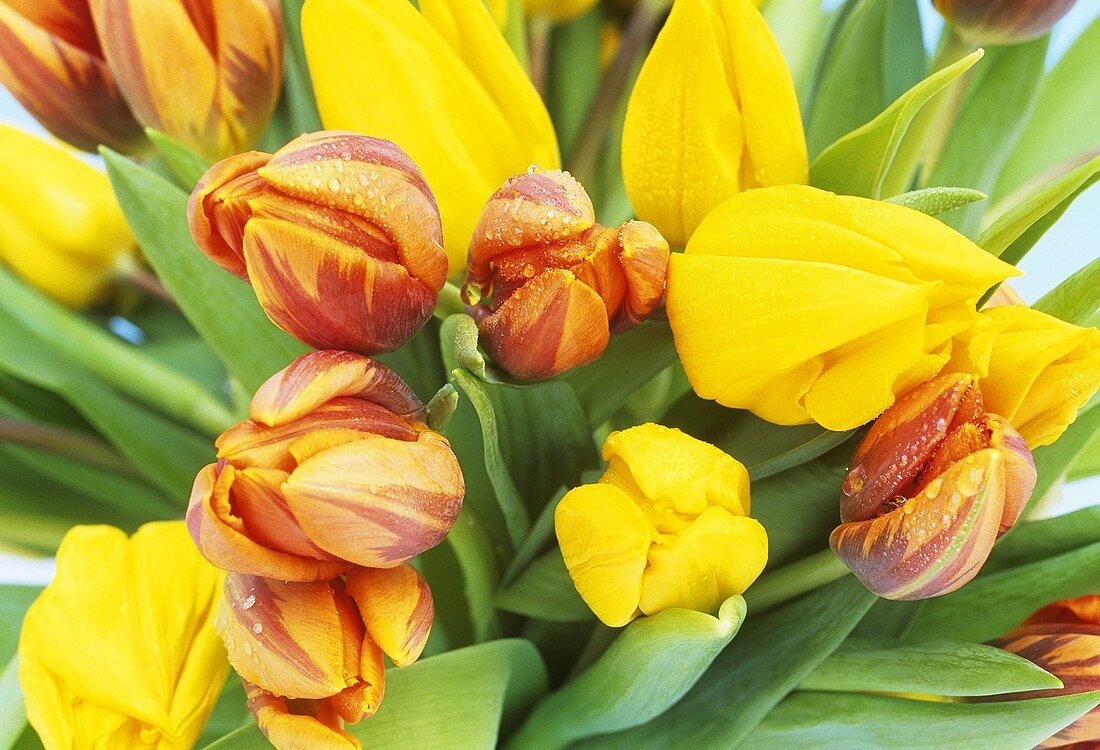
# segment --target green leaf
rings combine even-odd
[[[883,185],[906,131],[922,107],[966,72],[981,58],[983,53],[979,50],[931,75],[910,89],[870,122],[840,138],[822,152],[811,165],[810,181],[812,185],[839,193],[881,199]]]
[[[782,702],[746,740],[744,746],[753,750],[787,750],[800,747],[818,750],[940,750],[944,748],[965,748],[969,750],[1029,750],[1100,703],[1100,692],[1031,700],[981,703],[949,703],[867,695],[806,692],[794,694]]]
[[[164,159],[169,169],[176,178],[179,186],[190,192],[210,166],[202,157],[178,141],[163,133],[153,128],[146,128],[145,132],[150,141]]]
[[[916,210],[931,216],[937,216],[986,199],[987,195],[979,191],[968,188],[946,187],[933,187],[908,192],[888,198],[886,202],[892,203]]]
[[[1033,690],[1062,688],[1061,681],[1028,660],[998,648],[981,644],[949,641],[932,641],[913,644],[900,644],[889,641],[867,641],[850,639],[803,680],[798,689],[815,691],[912,693],[951,696],[984,696]]]
[[[769,0],[761,8],[769,27],[779,46],[790,70],[800,102],[804,102],[811,85],[828,36],[830,26],[828,13],[823,7],[821,0]]]
[[[526,641],[509,639],[473,646],[422,660],[406,668],[386,670],[386,696],[375,716],[347,729],[362,741],[364,746],[392,750],[422,750],[426,748],[445,748],[456,750],[488,750],[495,747],[502,729],[514,723],[546,690],[545,668],[536,650]],[[255,726],[236,731],[207,746],[207,750],[270,750],[271,746]]]
[[[480,642],[499,636],[500,630],[497,620],[493,600],[500,577],[500,573],[491,538],[477,515],[470,506],[463,508],[447,537],[447,543],[454,555],[463,576],[463,590],[466,598],[474,639]]]
[[[12,656],[0,674],[0,748],[7,750],[12,747],[26,729],[27,725],[26,713],[18,677],[19,660],[17,656]]]
[[[283,102],[288,116],[286,126],[293,136],[322,129],[321,119],[318,113],[313,89],[307,65],[301,31],[301,10],[305,0],[282,0],[283,10],[285,44]]]
[[[534,748],[541,750],[557,750],[585,737],[594,737],[638,726],[662,714],[690,689],[737,633],[746,614],[744,599],[734,595],[723,603],[717,617],[685,609],[672,609],[636,620],[626,627],[606,652],[580,676],[540,702],[507,747],[511,750]]]
[[[1049,507],[1055,498],[1049,496],[1100,431],[1100,404],[1079,412],[1076,420],[1071,424],[1054,444],[1037,447],[1032,453],[1038,474],[1037,482],[1028,507]]]
[[[29,607],[37,598],[42,591],[43,587],[7,584],[1,584],[0,589],[0,658],[6,661],[15,654],[24,615]]]
[[[601,35],[604,14],[600,7],[593,7],[590,11],[569,22],[556,26],[550,53],[549,74],[549,105],[562,153],[570,153],[599,86],[600,78],[591,72],[600,69]]]
[[[1086,446],[1084,450],[1077,456],[1066,477],[1069,482],[1094,476],[1100,474],[1100,434],[1097,434]]]
[[[769,540],[769,569],[777,568],[817,552],[824,546],[830,532],[839,522],[839,501],[843,470],[842,466],[831,466],[820,460],[813,460],[751,484],[751,499],[752,513],[767,529]]]
[[[1100,258],[1097,258],[1079,270],[1045,295],[1035,304],[1033,308],[1070,323],[1084,326],[1096,312],[1100,303]]]
[[[308,349],[270,323],[249,286],[222,269],[204,256],[192,242],[187,225],[187,194],[165,180],[105,147],[102,151],[120,205],[146,256],[187,317],[249,394],[254,392],[268,377]]]
[[[1077,197],[1100,178],[1100,155],[1052,180],[1007,210],[1000,209],[1000,203],[991,210],[991,214],[996,214],[996,219],[978,237],[977,244],[989,252],[1014,265],[1018,263],[1046,232],[1063,214]]]
[[[760,721],[822,661],[837,648],[876,599],[852,577],[848,576],[761,617],[750,616],[738,636],[715,660],[710,668],[683,699],[659,717],[633,729],[581,744],[581,748],[608,750],[664,750],[668,748],[734,748],[745,738]],[[749,742],[745,748],[756,748]]]
[[[996,544],[990,557],[983,568],[983,575],[997,571],[1038,561],[1100,542],[1100,505],[1094,505],[1074,512],[1037,521],[1019,523],[1012,531]]]
[[[496,596],[495,603],[498,608],[514,613],[554,622],[572,622],[593,620],[593,615],[576,590],[559,551],[556,547],[537,559],[522,572],[514,582]]]

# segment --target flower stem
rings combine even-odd
[[[552,22],[544,16],[537,16],[529,20],[528,25],[529,40],[528,45],[530,69],[530,78],[536,90],[545,102],[547,95],[547,87],[551,40]]]
[[[454,314],[462,314],[466,312],[466,307],[459,289],[453,282],[446,282],[437,299],[437,303],[433,314],[437,319],[444,320]]]
[[[821,587],[848,574],[850,571],[831,549],[827,549],[763,575],[744,595],[750,611],[756,613],[766,611],[797,597]]]
[[[92,436],[77,431],[37,422],[6,418],[0,418],[0,443],[16,445],[61,456],[131,477],[141,477],[126,460],[107,444]]]

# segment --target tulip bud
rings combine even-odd
[[[988,45],[1004,45],[1025,42],[1047,33],[1073,6],[1076,0],[933,0],[934,7],[961,35],[975,44]]]
[[[441,225],[434,197],[416,166],[398,147],[387,141],[349,133],[323,132],[300,136],[273,155],[256,152],[237,155],[214,165],[198,183],[188,205],[192,238],[209,257],[234,274],[251,283],[264,310],[276,325],[310,346],[370,354],[394,350],[411,338],[430,316],[447,274],[447,257],[442,248]]]
[[[610,464],[598,483],[575,487],[562,498],[555,512],[555,527],[565,564],[580,595],[600,620],[612,627],[622,626],[641,614],[650,615],[667,608],[684,608],[713,613],[727,597],[744,592],[762,571],[767,561],[767,535],[762,524],[748,516],[750,506],[748,473],[742,464],[712,445],[673,429],[650,423],[612,433],[604,443],[603,456]]]
[[[235,0],[231,2],[180,2],[176,0],[88,0],[107,62],[140,123],[166,133],[211,161],[248,149],[265,129],[281,90],[283,49],[282,6],[278,0]]]
[[[1018,628],[996,640],[990,644],[1026,658],[1062,681],[1064,688],[1021,692],[997,696],[997,700],[1017,700],[1075,694],[1100,690],[1100,596],[1091,595],[1053,603],[1036,611]],[[1074,748],[1095,747],[1100,741],[1100,708],[1095,708],[1040,744],[1038,748]]]
[[[875,422],[853,457],[843,483],[840,510],[842,523],[829,538],[832,548],[868,589],[882,597],[901,600],[923,599],[948,593],[970,581],[982,567],[996,538],[1016,524],[1036,484],[1036,470],[1031,454],[1018,432],[1000,416],[986,413],[975,375],[945,374],[907,392]]]
[[[460,467],[446,439],[426,426],[423,405],[394,372],[369,358],[341,351],[317,351],[302,356],[267,381],[252,398],[251,418],[227,430],[216,440],[219,461],[202,469],[196,478],[186,519],[194,541],[207,559],[223,569],[281,580],[305,582],[332,579],[355,565],[391,569],[439,543],[449,531],[461,507],[464,488]]]
[[[596,223],[593,206],[583,187],[567,172],[555,171],[531,171],[511,177],[486,203],[470,244],[465,292],[485,346],[492,359],[517,378],[532,380],[547,378],[596,360],[606,348],[610,335],[627,330],[648,316],[663,297],[669,246],[651,225],[633,220],[611,230]]]
[[[0,83],[46,128],[60,139],[82,150],[94,152],[101,143],[123,152],[132,152],[145,142],[144,133],[134,118],[105,60],[86,0],[0,0]]]

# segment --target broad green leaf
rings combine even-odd
[[[7,584],[1,584],[0,589],[0,658],[6,661],[15,653],[23,618],[28,608],[42,591],[42,587]]]
[[[1036,521],[1018,523],[1012,531],[996,544],[990,557],[983,568],[983,574],[1035,562],[1100,542],[1100,504],[1058,516]]]
[[[210,166],[202,157],[178,141],[163,133],[153,128],[145,128],[146,135],[164,160],[172,174],[176,178],[177,184],[185,190],[191,191]]]
[[[283,103],[287,117],[286,125],[293,137],[302,133],[313,132],[323,129],[317,109],[313,88],[306,62],[301,30],[301,10],[305,0],[282,0],[283,9],[285,46],[284,65]]]
[[[1067,476],[1067,481],[1073,481],[1090,477],[1100,474],[1100,434],[1097,434],[1077,457],[1071,467]]]
[[[1095,314],[1100,303],[1100,258],[1097,258],[1079,270],[1041,298],[1032,308],[1077,325],[1086,325],[1088,320]]]
[[[593,7],[590,11],[571,21],[560,25],[555,29],[549,64],[549,106],[562,152],[570,153],[598,88],[600,79],[591,73],[600,68],[603,15],[602,7]]]
[[[931,216],[938,216],[986,199],[987,195],[979,191],[968,188],[946,187],[933,187],[908,192],[888,198],[886,202],[892,203],[916,210]]]
[[[347,729],[362,741],[365,747],[392,750],[422,750],[426,748],[446,748],[450,750],[488,750],[495,747],[502,729],[514,723],[546,690],[545,668],[536,650],[527,641],[508,639],[473,646],[422,660],[406,668],[387,670],[385,699],[375,716]],[[205,750],[270,750],[271,746],[255,726],[235,731],[209,746]]]
[[[1037,482],[1028,507],[1049,507],[1054,499],[1048,495],[1064,477],[1100,431],[1100,404],[1079,412],[1075,422],[1068,427],[1055,443],[1037,448],[1032,452],[1038,474]]]
[[[500,635],[493,600],[500,577],[499,568],[490,536],[471,507],[464,507],[447,537],[447,543],[457,561],[463,577],[463,587],[475,641],[485,641]]]
[[[253,392],[272,374],[306,351],[306,347],[275,327],[266,317],[250,287],[209,260],[194,245],[187,227],[187,195],[169,182],[105,147],[102,152],[119,203],[145,255],[186,316],[249,393]]]
[[[883,185],[906,131],[922,107],[966,72],[981,58],[984,53],[980,50],[934,73],[907,91],[871,121],[835,141],[814,160],[811,166],[810,182],[814,186],[839,193],[881,199]]]
[[[991,209],[991,214],[997,211],[995,220],[978,237],[977,244],[1008,263],[1017,264],[1069,207],[1078,195],[1100,179],[1100,155],[1047,183],[1006,210],[1002,209],[999,204]]]
[[[195,746],[202,747],[243,726],[249,719],[249,714],[246,707],[246,698],[241,680],[234,671],[230,670],[226,682],[206,724]]]
[[[829,534],[839,522],[839,501],[843,466],[833,467],[820,460],[813,460],[759,481],[753,481],[751,488],[751,515],[759,520],[767,529],[769,540],[769,570],[785,565],[817,552],[826,545]]]
[[[556,622],[570,622],[593,620],[593,614],[577,592],[558,549],[554,548],[537,559],[530,565],[503,591],[496,596],[495,603],[498,608],[521,615]]]
[[[799,686],[799,690],[843,692],[862,692],[910,693],[951,696],[984,696],[1033,690],[1062,688],[1061,681],[1026,659],[998,648],[981,644],[947,641],[933,641],[902,645],[892,641],[867,641],[850,639],[806,677]]]
[[[805,692],[794,694],[782,702],[745,741],[744,747],[754,750],[789,750],[793,748],[813,748],[817,750],[941,750],[945,748],[965,748],[969,750],[1029,750],[1100,703],[1100,692],[1031,700],[978,703],[961,703],[917,700],[870,695]]]
[[[684,697],[661,716],[633,729],[584,743],[579,747],[604,750],[662,750],[675,747],[723,750],[737,746],[769,712],[821,662],[837,648],[876,599],[852,577],[848,576],[760,617],[749,616],[739,635],[715,660],[711,667]],[[756,748],[750,742],[745,748]]]
[[[822,52],[828,38],[829,26],[829,14],[823,7],[821,0],[770,0],[761,7],[767,23],[781,50],[790,70],[800,102],[805,102],[807,94],[812,84]]]
[[[583,738],[594,737],[638,726],[662,714],[690,689],[737,633],[746,614],[744,599],[734,595],[723,603],[717,617],[686,609],[672,609],[636,620],[625,628],[606,652],[582,674],[539,703],[526,722],[508,744],[509,750],[557,750]]]

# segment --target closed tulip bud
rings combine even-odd
[[[160,130],[212,161],[250,148],[266,126],[281,90],[283,50],[282,6],[279,0],[235,0],[231,2],[182,2],[178,0],[87,0],[106,60],[137,119],[145,126]]]
[[[346,352],[320,351],[304,355],[268,380],[252,398],[251,418],[226,431],[217,441],[219,461],[202,469],[196,478],[187,515],[188,526],[199,549],[214,564],[226,570],[288,581],[306,582],[331,579],[356,565],[392,569],[440,542],[449,531],[461,506],[464,488],[460,467],[446,439],[425,426],[423,405],[392,371],[368,358]]]
[[[201,178],[189,201],[189,222],[194,241],[213,260],[252,285],[263,308],[276,325],[310,346],[372,354],[396,349],[412,337],[429,318],[447,275],[447,258],[443,249],[439,214],[431,192],[415,164],[391,142],[350,133],[322,132],[300,136],[273,155],[255,152],[237,155],[215,165]]]
[[[26,281],[54,299],[73,308],[84,307],[102,297],[119,262],[130,253],[135,243],[106,176],[65,150],[11,127],[0,126],[0,260]]]
[[[990,644],[1026,658],[1062,681],[1064,688],[1021,692],[997,696],[997,700],[1018,700],[1076,694],[1100,690],[1100,596],[1090,595],[1053,603],[1038,610],[1025,620],[1022,625]],[[1100,743],[1100,708],[1095,708],[1040,744],[1037,748],[1063,748],[1078,750],[1095,747]]]
[[[744,592],[763,570],[767,559],[767,535],[762,524],[748,516],[750,506],[748,473],[742,464],[715,447],[675,429],[649,423],[609,435],[602,452],[609,465],[599,482],[571,489],[560,502],[555,513],[555,529],[565,563],[578,592],[599,619],[612,628],[624,625],[640,614],[650,615],[668,608],[686,608],[708,613],[716,611],[726,598]]]
[[[684,252],[671,256],[666,305],[677,351],[696,394],[729,407],[746,409],[771,422],[787,425],[815,422],[831,430],[849,430],[872,420],[888,408],[901,393],[939,373],[954,354],[955,337],[981,320],[973,306],[987,289],[1018,272],[935,219],[905,207],[858,197],[840,196],[806,186],[781,186],[742,192],[718,206],[695,231]]]
[[[1033,39],[1049,32],[1056,22],[1066,15],[1077,0],[933,0],[934,7],[961,35],[975,44],[990,45],[1000,45],[1020,43]]]
[[[40,123],[61,140],[86,151],[95,151],[101,143],[120,151],[132,152],[146,142],[144,133],[134,118],[106,62],[93,23],[87,0],[1,0],[0,5],[0,82]]]
[[[655,229],[644,222],[630,221],[613,230],[597,224],[589,197],[582,186],[567,172],[555,171],[531,171],[511,177],[487,202],[470,244],[465,292],[487,351],[494,360],[515,377],[531,380],[546,378],[594,361],[604,352],[611,334],[629,329],[648,316],[662,299],[669,254],[668,245]]]
[[[645,62],[631,94],[623,132],[622,169],[627,192],[639,217],[654,224],[674,246],[683,247],[705,216],[719,203],[740,191],[774,185],[806,183],[809,175],[805,139],[794,84],[778,45],[752,0],[677,0]]]
[[[984,564],[997,537],[1015,525],[1036,484],[1036,470],[1031,454],[1020,435],[1002,417],[986,412],[975,375],[944,374],[906,393],[876,421],[854,455],[844,479],[840,509],[842,523],[830,536],[831,547],[869,590],[885,598],[903,600],[923,599],[948,593],[970,581]]]

